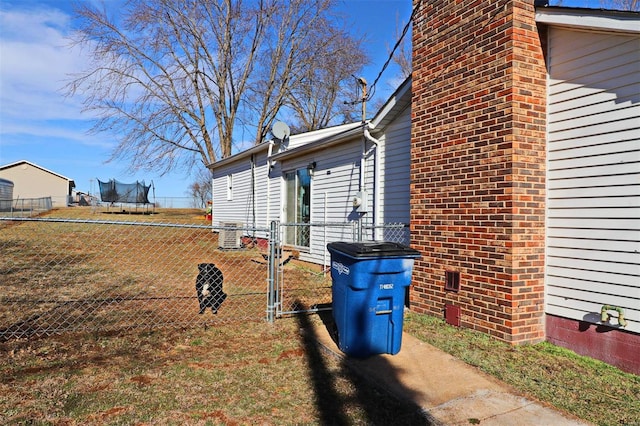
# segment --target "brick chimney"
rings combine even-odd
[[[546,69],[532,1],[501,0],[497,1],[413,0],[420,5],[413,24],[413,79],[411,165],[411,244],[424,255],[415,265],[411,295],[412,310],[442,317],[446,312],[455,312],[459,326],[475,329],[512,343],[535,342],[544,340],[545,150]]]

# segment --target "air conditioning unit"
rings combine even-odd
[[[220,248],[225,249],[237,249],[241,248],[241,244],[242,230],[243,224],[236,222],[220,222],[219,243]]]

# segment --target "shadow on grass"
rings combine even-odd
[[[301,330],[302,340],[307,358],[309,377],[315,392],[316,404],[319,414],[319,423],[325,425],[346,425],[355,424],[349,413],[359,407],[366,417],[364,420],[366,424],[375,425],[399,424],[406,425],[431,425],[436,424],[422,408],[408,399],[399,399],[387,389],[384,389],[384,384],[375,382],[376,378],[358,374],[350,364],[347,356],[342,357],[328,352],[319,342],[316,329],[307,315],[301,314],[296,317]],[[325,311],[319,315],[332,336],[334,327],[331,313]],[[331,371],[325,355],[329,353],[341,360],[339,371]],[[339,392],[339,382],[342,378],[352,385],[353,391],[349,396]],[[398,376],[394,366],[387,363],[381,367],[386,369],[386,373],[394,377]],[[410,395],[411,391],[403,388],[402,394]]]

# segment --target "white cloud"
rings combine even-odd
[[[45,122],[36,124],[32,122],[27,123],[18,121],[8,121],[2,123],[2,133],[17,135],[27,135],[36,139],[49,141],[60,140],[108,150],[115,148],[116,143],[110,136],[103,134],[94,135],[88,133],[88,126],[83,122],[66,122],[63,126],[56,122],[52,123]],[[14,144],[9,140],[5,141],[3,137],[2,142],[3,145],[9,146]]]
[[[17,121],[27,123],[34,121],[62,119],[80,119],[80,106],[77,101],[63,96],[62,89],[70,73],[76,72],[85,67],[86,60],[78,49],[69,48],[69,41],[65,38],[71,29],[71,17],[62,11],[49,8],[35,9],[22,9],[0,10],[0,84],[0,110],[2,122],[2,133],[6,132],[4,121]]]

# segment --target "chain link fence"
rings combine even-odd
[[[267,263],[257,248],[238,244],[232,248],[220,249],[219,238],[222,230],[191,223],[157,223],[146,217],[147,221],[93,220],[41,217],[37,218],[1,218],[0,226],[0,340],[75,331],[89,331],[136,328],[181,327],[218,321],[258,320],[265,319]],[[223,278],[220,284],[226,296],[214,314],[212,309],[206,309],[201,313],[195,286],[200,264],[213,264],[221,271]],[[225,230],[239,236],[243,229]]]
[[[334,241],[388,241],[409,245],[409,225],[399,223],[376,226],[367,226],[355,221],[347,223],[288,223],[278,224],[272,231],[275,245],[278,249],[279,259],[275,276],[275,308],[277,316],[281,316],[305,312],[313,312],[330,309],[332,301],[330,267],[330,256],[326,248],[328,243]]]
[[[30,198],[18,199],[0,200],[0,215],[8,217],[33,217],[48,211],[50,211],[53,207],[52,197],[42,197],[40,198]]]
[[[262,321],[293,313],[331,308],[331,282],[326,251],[327,238],[339,236],[342,241],[356,241],[359,231],[351,224],[273,224],[270,229],[248,228],[236,223],[213,228],[198,211],[173,215],[165,210],[155,214],[123,215],[96,213],[90,207],[55,210],[43,216],[28,218],[0,216],[0,341],[71,332],[99,332],[137,328],[188,327],[234,321]],[[381,231],[401,242],[406,229],[405,225],[388,225]],[[310,243],[307,247],[288,243],[293,235]],[[208,284],[209,299],[201,297],[204,288],[196,289],[196,282]],[[213,275],[202,282],[201,277],[206,268]],[[69,213],[84,212],[70,218]]]

